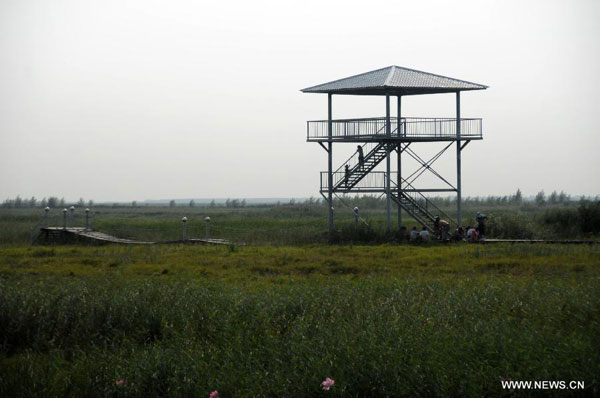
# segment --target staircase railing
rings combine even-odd
[[[402,179],[405,188],[412,189],[409,192],[401,191],[402,196],[410,200],[413,206],[417,206],[433,221],[434,215],[439,215],[441,219],[443,219],[456,226],[457,222],[453,219],[445,212],[442,210],[429,199],[420,192],[416,191],[414,186],[403,178]],[[397,183],[390,178],[392,188],[395,188],[395,193],[399,189]],[[437,213],[432,216],[432,212]]]
[[[337,172],[344,171],[344,167],[346,164],[351,165],[349,164],[354,164],[354,165],[358,164],[358,151],[355,151],[345,162],[341,164],[339,168],[333,172]],[[363,150],[363,154],[366,153],[370,153],[373,149],[374,147],[378,145],[378,143],[376,142],[370,142],[363,145],[362,146]],[[352,161],[355,157],[356,159],[354,162]],[[351,168],[353,167],[355,166],[351,166]]]
[[[381,149],[385,149],[386,144],[382,143],[378,143],[375,145],[369,146],[370,150],[364,157],[364,162],[362,166],[358,161],[350,168],[349,166],[349,179],[354,181],[353,186],[357,183],[362,179],[377,166],[381,160],[375,162],[367,168],[366,164],[370,162],[371,159],[378,155]],[[344,169],[342,172],[343,177],[340,179],[338,175],[333,184],[334,188],[338,188],[346,178]]]

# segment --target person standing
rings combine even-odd
[[[479,212],[477,212],[477,216],[476,217],[478,225],[479,235],[480,238],[484,238],[485,234],[485,222],[487,218],[485,215]]]
[[[439,239],[442,241],[447,241],[449,233],[450,225],[446,220],[440,220],[438,230],[439,228]]]
[[[348,187],[349,180],[350,174],[349,166],[347,163],[345,166],[345,171],[344,180],[346,188]]]
[[[436,239],[440,239],[441,235],[440,226],[440,218],[437,214],[434,219],[433,227],[434,233],[434,235]]]
[[[359,168],[362,169],[363,169],[364,163],[364,155],[362,146],[358,145],[357,148],[359,164]]]

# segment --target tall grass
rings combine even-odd
[[[98,207],[92,212],[91,225],[96,229],[119,237],[153,241],[163,241],[176,240],[182,237],[182,216],[188,217],[187,236],[193,238],[205,238],[206,231],[205,216],[211,216],[210,236],[248,244],[300,245],[327,241],[327,208],[321,204],[300,204],[274,206],[251,206],[243,208],[203,207]],[[522,205],[510,204],[492,207],[489,211],[465,205],[463,226],[476,224],[475,215],[478,210],[485,211],[488,216],[487,236],[498,238],[527,238],[592,239],[600,234],[600,202],[585,202],[577,206],[533,207],[527,204]],[[340,204],[335,213],[336,232],[333,241],[372,243],[387,242],[395,238],[386,233],[385,209],[371,202],[360,210],[361,217],[368,220],[368,227],[361,222],[359,229],[354,228],[354,215],[352,210]],[[0,243],[9,244],[31,243],[33,229],[42,219],[43,211],[39,209],[0,209]],[[62,212],[54,208],[50,213],[50,226],[63,226]],[[80,209],[75,211],[74,226],[85,226],[84,214]],[[404,224],[409,230],[418,223],[405,215]],[[455,209],[449,207],[442,209],[454,217]]]
[[[592,392],[598,376],[600,321],[600,292],[597,282],[510,278],[475,279],[444,278],[426,281],[414,279],[347,281],[339,279],[322,282],[243,287],[206,281],[123,280],[112,277],[68,280],[51,278],[0,280],[0,338],[2,342],[0,396],[57,396],[204,397],[217,388],[223,397],[322,396],[420,397],[441,396],[503,396],[499,379],[528,380],[584,380]],[[327,376],[335,379],[335,387],[325,394],[318,383]],[[126,380],[125,385],[117,385],[115,380]]]

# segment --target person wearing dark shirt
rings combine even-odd
[[[362,169],[364,165],[364,155],[362,146],[358,145],[357,148],[359,164],[359,168]]]
[[[345,186],[348,187],[349,179],[350,176],[349,165],[346,164],[345,167],[345,173],[344,178]]]

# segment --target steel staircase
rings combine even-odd
[[[447,221],[456,228],[457,223],[444,212],[440,209],[430,200],[419,192],[402,192],[399,194],[397,185],[392,181],[391,199],[399,205],[419,223],[427,228],[428,230],[433,232],[433,225],[436,215]],[[405,180],[403,179],[406,188],[414,189],[414,187]]]
[[[353,158],[358,156],[353,156],[338,169],[338,172],[341,172],[339,180],[334,182],[333,190],[336,191],[351,189],[353,187],[363,178],[369,173],[386,157],[389,144],[380,142],[371,149],[364,157],[362,168],[357,159],[355,165],[349,168],[348,176],[346,179],[344,166],[350,163]]]
[[[398,195],[398,192],[392,192],[391,197],[394,202],[398,204],[408,213],[420,224],[426,227],[429,231],[433,231],[433,224],[435,215],[428,211],[426,204],[421,204],[416,200],[404,193]]]

